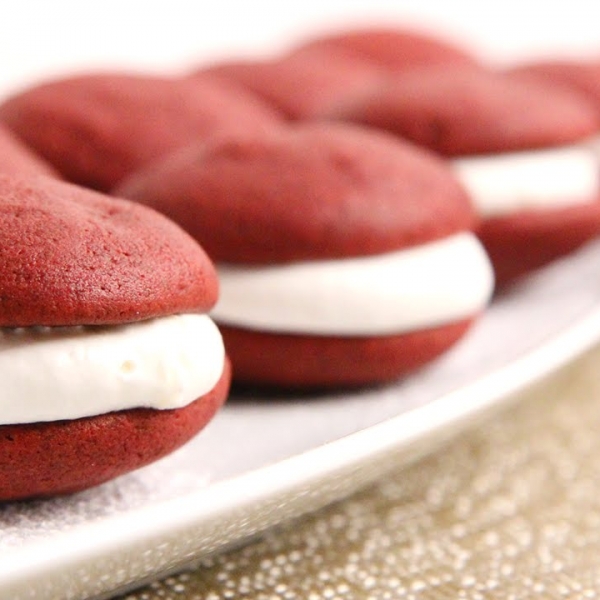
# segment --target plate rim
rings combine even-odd
[[[396,467],[407,466],[417,458],[435,450],[443,443],[486,414],[503,408],[514,395],[568,364],[593,347],[600,339],[600,305],[552,337],[514,360],[485,374],[466,385],[398,415],[276,462],[230,477],[184,495],[139,508],[132,513],[122,513],[83,525],[62,535],[60,540],[43,540],[32,547],[18,548],[0,561],[0,589],[10,590],[16,598],[37,597],[33,595],[17,596],[25,591],[35,594],[48,580],[67,580],[91,565],[100,573],[96,564],[114,554],[131,552],[141,545],[155,548],[176,533],[194,537],[208,521],[220,522],[246,507],[259,508],[278,495],[282,497],[300,487],[315,484],[348,469],[358,468],[389,452],[402,452],[415,442],[437,436],[436,443]],[[296,507],[233,540],[240,542],[266,529],[345,497],[360,487],[351,477],[344,479],[334,494],[306,504],[306,511]],[[110,587],[110,594],[142,584],[144,580],[173,570],[173,565],[143,573],[118,588]],[[171,556],[171,561],[180,567],[203,558],[203,552],[189,556]],[[211,552],[228,547],[232,539],[210,540]],[[375,469],[372,476],[360,479],[360,484],[372,483],[381,473]],[[149,521],[153,524],[150,530],[144,527]],[[89,596],[77,595],[68,598],[85,598]],[[94,545],[88,544],[93,535]]]

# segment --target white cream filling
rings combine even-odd
[[[96,328],[85,327],[0,329],[0,424],[15,424],[79,418],[132,408],[173,409],[183,407],[211,390],[221,377],[224,366],[224,348],[219,330],[207,315],[187,314],[166,317],[128,325]]]
[[[545,150],[510,153],[478,157],[459,158],[452,161],[455,173],[470,195],[480,215],[487,217],[503,215],[530,209],[553,209],[595,201],[600,190],[600,171],[598,157],[588,148],[581,146],[575,146]]]
[[[403,250],[374,256],[322,261],[312,261],[260,267],[218,265],[220,284],[220,300],[211,314],[217,322],[255,330],[323,335],[352,336],[391,335],[439,325],[474,315],[487,305],[493,289],[493,272],[486,254],[477,239],[471,233],[461,233],[442,240]]]

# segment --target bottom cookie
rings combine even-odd
[[[471,318],[432,329],[391,336],[373,337],[328,337],[286,334],[274,334],[220,325],[227,352],[233,364],[234,379],[237,383],[276,388],[305,389],[364,386],[393,380],[425,364],[452,346],[468,329],[475,318]]]
[[[231,366],[227,363],[218,383],[210,392],[184,407],[176,410],[133,409],[69,421],[0,426],[0,500],[10,500],[66,494],[82,490],[102,483],[159,459],[175,450],[197,434],[210,420],[227,398],[231,376]]]
[[[524,212],[515,216],[491,218],[483,222],[477,233],[491,260],[494,268],[497,286],[501,286],[514,279],[547,264],[558,257],[566,255],[600,234],[600,198],[599,201],[551,211],[538,211]]]

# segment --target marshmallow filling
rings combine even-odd
[[[223,373],[225,354],[220,333],[210,317],[200,314],[183,314],[118,326],[86,327],[41,327],[0,329],[0,370],[3,390],[0,396],[0,424],[17,424],[74,419],[134,408],[174,409],[183,407],[212,390]]]
[[[596,201],[600,192],[600,171],[598,157],[589,146],[568,147],[526,152],[508,153],[486,156],[454,159],[451,164],[456,175],[470,195],[481,217],[502,216],[528,210],[551,210]]]
[[[220,281],[220,299],[211,314],[217,322],[248,329],[278,333],[291,333],[330,336],[375,336],[393,335],[445,324],[475,315],[487,305],[493,290],[493,273],[488,257],[473,233],[463,232],[443,239],[418,246],[379,255],[323,261],[310,261],[257,267],[226,264],[217,265]]]

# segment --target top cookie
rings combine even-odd
[[[600,107],[600,59],[589,60],[551,60],[528,63],[511,68],[508,73],[521,77],[528,77],[562,86],[579,92]]]
[[[118,191],[122,195],[144,203],[171,217],[198,240],[214,260],[241,263],[272,263],[376,254],[430,241],[473,226],[474,214],[467,196],[444,162],[427,152],[382,133],[349,125],[308,123],[253,136],[222,136],[184,151],[129,178]]]
[[[379,82],[386,72],[375,65],[356,57],[324,48],[306,48],[290,55],[267,61],[251,60],[217,63],[197,73],[201,76],[206,73],[234,81],[274,106],[290,119],[294,120],[309,118],[347,95]]]
[[[378,27],[333,33],[307,42],[301,48],[316,48],[342,51],[356,57],[369,60],[381,67],[395,71],[430,65],[477,65],[477,59],[466,50],[447,40],[421,31],[406,29]]]
[[[0,172],[16,174],[31,175],[45,175],[53,177],[59,177],[58,173],[48,164],[25,145],[6,127],[0,126]]]
[[[238,88],[210,78],[177,79],[138,75],[105,73],[78,76],[49,82],[24,91],[6,100],[0,107],[0,119],[31,147],[54,166],[67,180],[100,190],[109,190],[129,173],[175,149],[223,130],[259,131],[279,121],[279,116],[255,97]]]
[[[597,116],[592,106],[577,94],[538,83],[472,68],[446,67],[416,69],[400,74],[380,88],[348,99],[326,112],[322,116],[364,124],[392,132],[444,155],[453,156],[522,150],[561,145],[578,141],[596,131],[598,127]]]
[[[112,198],[45,177],[23,179],[0,173],[0,226],[3,241],[0,255],[0,326],[9,327],[117,324],[183,312],[206,312],[217,301],[217,280],[212,264],[200,247],[176,225],[153,211],[126,201]]]

